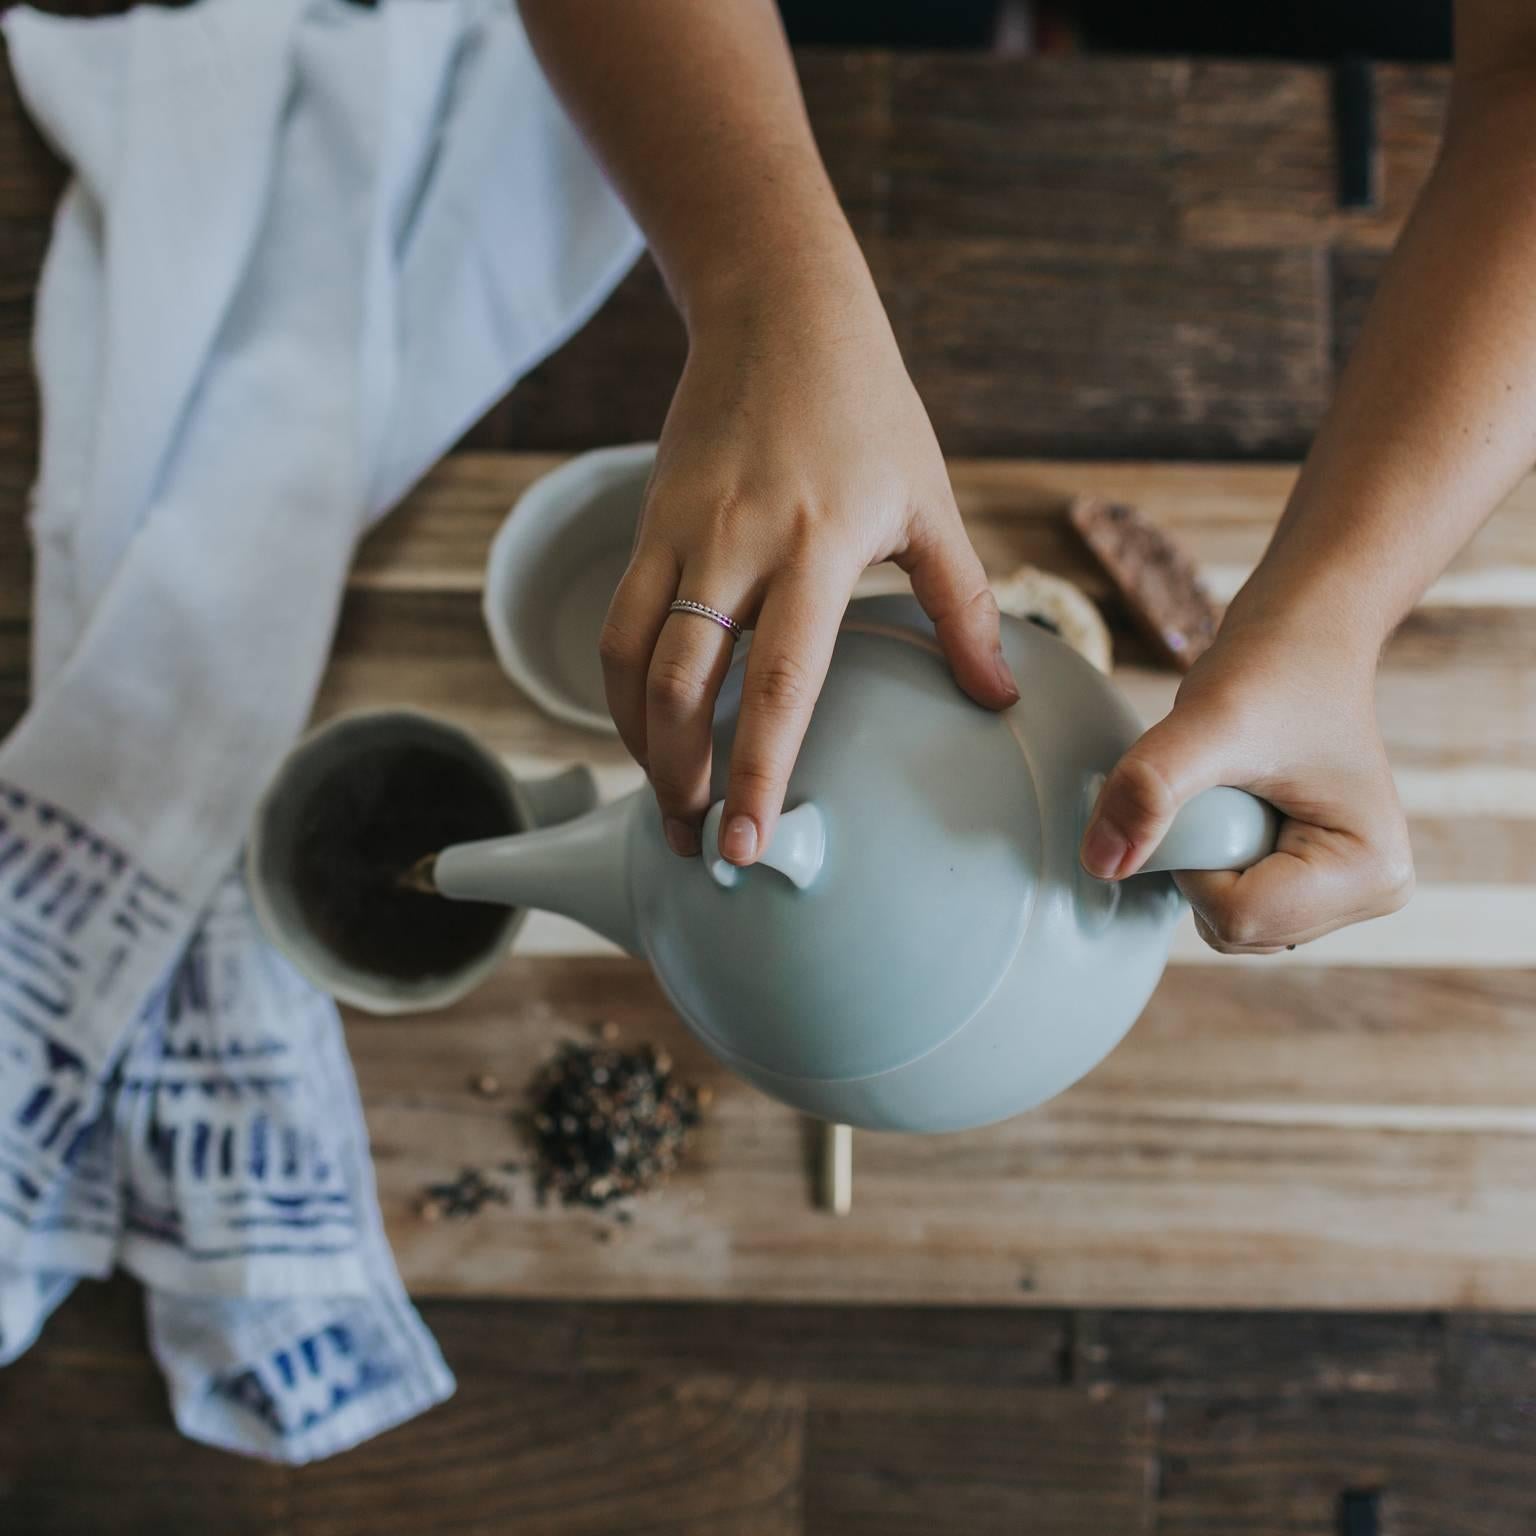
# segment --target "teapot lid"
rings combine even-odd
[[[790,876],[761,863],[720,881],[705,858],[681,863],[665,850],[659,826],[646,821],[649,862],[660,877],[643,881],[641,940],[663,985],[685,1019],[721,1052],[782,1076],[822,1080],[866,1077],[903,1066],[943,1043],[976,1013],[1009,969],[1027,926],[1038,882],[1041,832],[1038,798],[1012,710],[1000,715],[976,705],[958,690],[922,612],[909,598],[877,598],[852,604],[790,784],[786,809],[814,805],[819,862],[805,868],[803,849]],[[715,798],[723,796],[744,668],[739,654],[720,698],[715,731]]]

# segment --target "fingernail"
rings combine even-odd
[[[699,839],[694,829],[681,819],[668,817],[664,822],[664,831],[667,841],[673,852],[682,857],[691,857],[699,853]]]
[[[738,864],[750,862],[756,853],[758,837],[756,825],[749,817],[739,815],[731,818],[725,827],[721,844],[721,852],[728,861]]]
[[[1016,700],[1021,696],[1019,689],[1000,646],[994,651],[994,666],[998,684],[1004,693]]]
[[[1110,825],[1100,818],[1090,826],[1084,839],[1081,854],[1082,864],[1090,874],[1102,879],[1111,879],[1116,875],[1129,849],[1129,843]]]

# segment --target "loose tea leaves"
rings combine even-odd
[[[418,1205],[418,1212],[424,1220],[435,1221],[443,1217],[460,1218],[475,1216],[488,1204],[509,1205],[512,1195],[505,1186],[493,1183],[478,1169],[464,1168],[455,1180],[427,1186]]]
[[[569,1043],[539,1072],[532,1087],[531,1135],[537,1157],[536,1190],[541,1203],[553,1192],[564,1204],[600,1209],[653,1188],[674,1172],[699,1120],[700,1095],[677,1079],[667,1053],[647,1046],[629,1052],[610,1044]]]

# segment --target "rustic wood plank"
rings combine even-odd
[[[1527,1473],[1536,1441],[1536,1423],[1522,1406],[1505,1400],[1474,1403],[1367,1393],[1275,1397],[1257,1401],[1226,1396],[1216,1383],[1206,1396],[1170,1398],[1161,1441],[1161,1481],[1156,1530],[1164,1536],[1338,1536],[1341,1498],[1349,1491],[1378,1493],[1382,1536],[1522,1536],[1536,1525],[1536,1489]]]
[[[1378,97],[1378,133],[1382,166],[1380,202],[1370,209],[1341,209],[1337,202],[1337,166],[1330,72],[1321,66],[1285,66],[1259,62],[1200,61],[1192,66],[1178,106],[1176,190],[1180,238],[1190,245],[1233,250],[1332,246],[1381,253],[1392,246],[1433,163],[1441,133],[1450,73],[1442,67],[1379,66],[1374,70]]]
[[[892,318],[912,375],[946,450],[952,453],[1101,455],[1111,441],[1122,454],[1161,458],[1301,457],[1332,386],[1325,274],[1311,252],[1280,250],[1209,251],[1179,247],[1090,247],[1040,250],[1018,243],[950,238],[890,241],[885,257],[895,288],[912,296],[892,303]]]
[[[593,1371],[636,1370],[673,1376],[703,1374],[821,1383],[971,1384],[979,1388],[1007,1389],[1058,1385],[1065,1369],[1068,1337],[1067,1316],[1059,1311],[986,1308],[771,1306],[641,1304],[560,1306],[556,1316],[575,1318],[579,1367]]]
[[[45,1360],[53,1367],[99,1369],[127,1366],[136,1370],[142,1365],[148,1346],[142,1293],[138,1285],[121,1274],[106,1282],[82,1280],[46,1324],[41,1335],[28,1352],[27,1358]]]
[[[1278,69],[1261,63],[1201,60],[1191,66],[1177,108],[1176,142],[1178,153],[1176,191],[1180,237],[1188,244],[1240,248],[1310,246],[1327,239],[1335,220],[1337,181],[1328,71],[1312,65]]]
[[[1014,1530],[1335,1536],[1342,1495],[1377,1496],[1385,1533],[1512,1536],[1529,1528],[1531,1325],[1528,1319],[1393,1317],[1128,1313],[1076,1313],[1075,1386],[1057,1386],[983,1362],[986,1339],[997,1357],[1036,1355],[1035,1324],[1064,1322],[1063,1314],[428,1302],[423,1313],[461,1381],[458,1399],[357,1453],[296,1473],[211,1453],[178,1437],[140,1337],[137,1288],[123,1282],[82,1288],[22,1363],[0,1374],[0,1526],[30,1533],[260,1531],[266,1536],[367,1531],[786,1532]],[[1447,1390],[1436,1372],[1442,1343],[1455,1362]]]
[[[806,95],[834,181],[860,237],[941,439],[953,452],[1299,456],[1326,403],[1333,367],[1326,289],[1329,250],[1381,253],[1391,245],[1434,157],[1446,94],[1442,69],[1378,68],[1384,195],[1378,209],[1338,211],[1327,72],[1282,64],[872,56],[857,65],[810,53],[800,59]],[[682,338],[654,274],[644,268],[574,343],[544,365],[468,438],[473,447],[574,447],[655,434],[682,359]]]
[[[811,1394],[806,1434],[805,1529],[807,1536],[928,1536],[937,1531],[963,1530],[971,1536],[1037,1531],[1057,1536],[1132,1536],[1152,1530],[1151,1486],[1157,1406],[1147,1393],[1113,1392],[1096,1399],[1048,1391],[913,1387],[817,1388]]]
[[[1446,1370],[1449,1387],[1462,1397],[1470,1399],[1495,1398],[1513,1399],[1530,1411],[1536,1410],[1536,1317],[1459,1314],[1446,1318]]]
[[[0,1373],[0,1529],[22,1536],[135,1536],[144,1531],[180,1536],[216,1529],[234,1536],[289,1536],[286,1474],[280,1469],[189,1442],[176,1429],[168,1412],[164,1385],[147,1352],[96,1367],[38,1349]]]
[[[1219,1391],[1227,1397],[1368,1392],[1431,1397],[1440,1390],[1444,1370],[1445,1324],[1436,1314],[1403,1316],[1317,1313],[1088,1312],[1076,1316],[1072,1381],[1154,1389],[1161,1394]]]
[[[1298,473],[1293,465],[1127,461],[1116,462],[954,458],[949,466],[957,501],[985,563],[1000,573],[1012,562],[1029,560],[1065,574],[1099,596],[1108,590],[1062,515],[1073,496],[1086,493],[1131,500],[1188,545],[1207,576],[1226,594],[1236,589],[1261,554]],[[480,592],[486,548],[504,516],[526,487],[560,461],[560,454],[456,454],[438,465],[400,509],[362,544],[348,584],[354,589]],[[1536,475],[1522,482],[1426,597],[1427,608],[1519,608],[1536,604]]]
[[[623,1536],[665,1532],[670,1536],[799,1536],[804,1390],[783,1384],[711,1378],[672,1381],[638,1376],[609,1377],[598,1390],[580,1376],[493,1375],[477,1371],[464,1378],[454,1399],[416,1422],[333,1461],[318,1463],[292,1480],[293,1536],[419,1536],[423,1531],[536,1532],[541,1536]]]
[[[471,998],[427,1021],[349,1019],[349,1040],[365,1098],[388,1229],[410,1284],[436,1294],[843,1302],[1381,1308],[1524,1307],[1536,1290],[1536,1242],[1522,1216],[1536,1163],[1535,974],[1172,970],[1127,1042],[1080,1085],[1047,1107],[997,1127],[943,1138],[860,1137],[858,1198],[851,1216],[834,1222],[812,1204],[806,1124],[727,1074],[684,1032],[637,962],[519,958]],[[513,1119],[522,1086],[555,1043],[611,1016],[630,1039],[655,1039],[716,1096],[698,1144],[672,1185],[642,1201],[630,1226],[533,1202],[525,1175],[513,1180],[513,1205],[468,1222],[424,1224],[414,1211],[421,1186],[465,1166],[488,1166],[525,1157]],[[477,1097],[468,1084],[485,1071],[507,1086],[500,1103]]]
[[[1068,1317],[1060,1311],[993,1308],[876,1307],[521,1300],[515,1306],[499,1302],[436,1300],[427,1311],[444,1354],[480,1373],[636,1374],[673,1379],[717,1377],[796,1383],[963,1383],[1000,1388],[1059,1385],[1067,1369]],[[106,1337],[109,1329],[98,1321],[90,1337]]]
[[[978,58],[964,55],[898,57],[892,72],[888,233],[899,239],[971,242],[980,239],[1059,247],[1171,245],[1176,237],[1174,186],[1176,113],[1191,69],[1186,62],[1093,58]]]

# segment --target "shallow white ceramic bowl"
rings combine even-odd
[[[597,646],[608,605],[630,559],[636,524],[656,451],[654,443],[600,449],[575,457],[532,484],[516,502],[491,544],[484,588],[483,613],[499,661],[506,675],[549,715],[568,723],[610,735],[617,734],[606,705]]]

